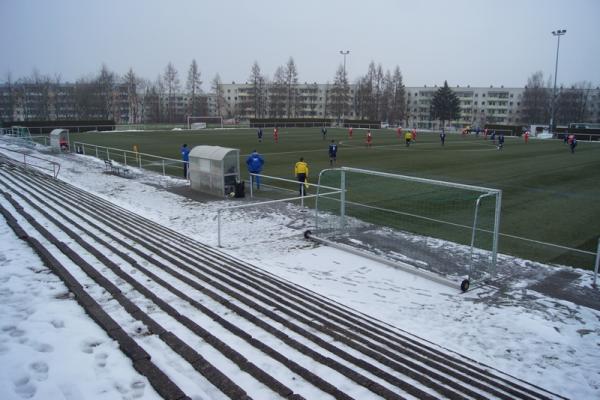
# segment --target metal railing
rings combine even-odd
[[[297,196],[295,197],[259,202],[239,205],[220,208],[217,211],[217,241],[218,247],[223,247],[221,239],[222,227],[222,220],[221,216],[224,211],[230,211],[236,209],[248,208],[255,207],[260,207],[265,205],[286,202],[301,200],[302,205],[305,198],[315,198],[318,196],[315,194],[313,195]],[[327,193],[321,193],[321,195],[328,194],[338,194],[341,190],[333,188],[334,191]]]
[[[126,166],[138,168],[160,173],[164,176],[168,175],[179,176],[183,173],[183,160],[167,158],[150,154],[115,148],[80,142],[74,142],[73,147],[76,153],[81,154],[94,156],[101,159],[108,159],[119,162]]]
[[[0,156],[11,160],[19,162],[23,164],[25,168],[34,167],[41,170],[46,171],[51,171],[54,179],[57,179],[60,171],[60,163],[40,157],[36,156],[20,151],[4,147],[0,147],[0,149],[8,151],[12,153],[16,153],[22,156],[23,161],[18,160],[12,157],[9,157],[5,154],[0,154]],[[43,165],[39,165],[44,163],[52,165],[50,167]],[[31,161],[36,160],[41,161],[37,163]]]

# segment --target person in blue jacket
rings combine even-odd
[[[183,162],[183,174],[184,178],[188,178],[189,155],[190,151],[190,150],[187,144],[183,144],[180,150]]]
[[[246,161],[247,166],[248,170],[251,174],[260,174],[262,170],[264,164],[264,160],[262,156],[255,150],[249,155]],[[254,181],[256,182],[256,189],[260,189],[260,175],[251,175],[251,186]]]

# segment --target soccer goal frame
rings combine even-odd
[[[466,291],[473,280],[478,280],[484,276],[493,277],[496,272],[502,191],[497,189],[389,173],[347,167],[324,169],[319,174],[315,204],[315,218],[313,238],[320,237],[327,243],[333,242],[329,238],[341,235],[352,235],[353,228],[357,226],[357,218],[364,218],[358,223],[381,224],[415,236],[439,239],[445,242],[469,246],[469,254],[464,259],[464,268],[467,272],[461,283],[461,290]],[[368,190],[370,198],[377,197],[377,184],[384,186],[381,197],[387,197],[385,204],[392,205],[387,209],[378,201],[359,203],[353,201],[352,190]],[[326,184],[332,186],[332,179],[324,179],[328,174],[330,178],[337,179],[339,174],[339,195],[321,194],[318,188]],[[419,230],[420,225],[447,226],[440,230],[440,235],[426,233],[427,229]],[[403,209],[402,205],[394,206],[407,198],[418,205],[414,207]],[[392,224],[394,218],[400,221],[411,220],[409,229],[404,230],[402,223]],[[374,222],[368,220],[369,208],[380,215]],[[414,189],[414,194],[398,194],[393,190],[409,190]],[[453,204],[460,201],[457,211],[450,208],[445,209],[446,204]],[[359,189],[356,177],[367,183]],[[457,241],[450,232],[461,231]],[[348,206],[355,210],[367,210],[363,212],[348,212]],[[353,181],[349,183],[348,176],[353,176]],[[446,217],[454,212],[453,218]],[[486,223],[481,224],[483,216]],[[478,259],[476,268],[474,258]],[[429,210],[436,210],[429,214]]]
[[[207,129],[209,124],[209,123],[215,125],[219,125],[220,128],[223,128],[224,124],[223,123],[223,117],[221,116],[187,116],[187,129],[192,129],[192,124],[196,123],[197,122],[205,122],[207,125]]]

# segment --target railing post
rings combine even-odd
[[[594,272],[593,287],[597,287],[597,282],[596,284],[597,278],[600,262],[600,236],[598,240],[597,252],[596,256]]]
[[[250,198],[253,198],[253,182],[254,178],[252,173],[249,173],[250,177]]]
[[[218,247],[222,247],[221,244],[221,210],[220,208],[217,212],[217,216],[218,234]]]
[[[162,161],[162,166],[163,176],[167,175],[166,174],[165,170],[165,166],[164,159]]]
[[[96,154],[96,158],[99,158],[98,147],[99,146],[95,145]]]
[[[124,153],[124,163],[127,167],[127,157],[126,153],[127,154],[125,150]]]
[[[341,190],[340,197],[340,229],[344,230],[345,226],[345,212],[346,212],[345,208],[346,202],[345,203],[346,184],[346,180],[345,171],[341,169],[341,179],[340,186]]]

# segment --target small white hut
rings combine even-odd
[[[235,191],[236,182],[240,182],[239,149],[234,149],[217,146],[212,146],[202,145],[193,147],[189,155],[189,174],[192,189],[205,193],[212,194],[218,196],[226,196]]]
[[[69,151],[70,146],[69,135],[69,131],[65,129],[53,129],[50,134],[50,146],[53,150],[60,151]]]

